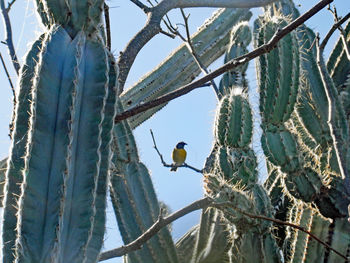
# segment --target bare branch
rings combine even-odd
[[[175,91],[162,96],[156,99],[142,104],[134,107],[119,114],[115,118],[115,123],[152,108],[160,105],[183,95],[184,95],[197,88],[226,72],[241,65],[246,63],[251,60],[265,53],[270,52],[283,37],[302,24],[334,0],[322,0],[312,8],[301,16],[299,17],[283,28],[275,33],[273,37],[265,44],[244,55],[231,60],[225,64],[221,67],[201,78],[189,84],[183,86]]]
[[[205,209],[211,207],[222,209],[225,207],[229,207],[250,218],[259,219],[273,222],[279,224],[289,226],[299,230],[309,235],[317,241],[343,258],[347,260],[346,256],[345,256],[324,242],[319,238],[310,232],[306,230],[302,227],[298,225],[272,218],[264,216],[252,214],[235,207],[234,208],[230,202],[225,202],[219,203],[209,197],[205,197],[205,198],[198,200],[187,206],[179,210],[164,218],[160,215],[157,221],[147,230],[143,234],[133,241],[128,244],[124,246],[101,253],[100,256],[99,261],[103,261],[111,258],[118,257],[122,256],[133,251],[140,249],[145,242],[146,242],[164,227],[181,217],[187,214],[200,209]]]
[[[10,85],[13,95],[13,111],[12,118],[9,129],[10,130],[9,135],[10,139],[12,139],[12,132],[14,124],[15,116],[15,110],[17,102],[16,94],[15,89],[8,71],[4,60],[3,59],[1,52],[0,54],[0,58],[4,69]]]
[[[186,41],[187,45],[186,45],[192,55],[198,66],[201,70],[204,75],[207,75],[209,72],[207,68],[205,66],[201,61],[198,55],[195,51],[194,47],[191,40],[191,36],[189,30],[189,26],[188,22],[189,16],[190,15],[186,16],[183,9],[181,7],[181,13],[183,17],[185,24],[186,34],[187,38]],[[214,90],[216,95],[217,95],[218,99],[220,99],[218,89],[213,79],[210,82]]]
[[[9,2],[7,8],[6,7],[7,12],[9,12],[12,6],[16,1],[17,0],[11,0],[13,1]]]
[[[129,0],[132,2],[141,9],[147,14],[149,11],[150,13],[150,8],[143,4],[141,1],[137,0]]]
[[[330,38],[335,31],[336,31],[338,27],[347,21],[350,17],[350,13],[349,13],[341,19],[339,21],[334,24],[333,25],[331,29],[328,32],[319,46],[321,50],[323,50],[327,44]]]
[[[342,40],[345,52],[348,59],[349,61],[350,59],[350,54],[349,47],[347,43],[346,36],[346,34],[342,26],[340,24],[337,28],[340,32],[340,37]],[[336,8],[334,5],[333,11],[330,6],[329,6],[328,10],[333,14],[335,23],[339,22],[339,19]]]
[[[123,256],[123,255],[141,248],[141,246],[158,232],[164,227],[181,217],[187,214],[196,210],[203,209],[207,208],[212,202],[210,198],[208,197],[196,201],[189,205],[179,210],[164,218],[160,215],[158,219],[150,228],[134,241],[124,246],[108,251],[101,253],[100,256],[99,261],[103,261],[111,258]]]
[[[11,24],[8,12],[10,10],[5,7],[4,0],[0,0],[0,6],[5,25],[5,31],[6,37],[5,42],[8,47],[9,52],[11,60],[17,74],[18,75],[19,74],[20,66],[14,47],[12,37],[12,31]],[[12,5],[14,2],[13,0],[13,2]]]
[[[127,45],[123,52],[122,51],[118,60],[119,72],[118,82],[119,80],[120,93],[123,91],[125,83],[131,67],[139,51],[157,34],[161,31],[160,23],[162,20],[163,16],[171,10],[176,8],[197,7],[215,7],[220,8],[224,7],[231,8],[243,8],[260,7],[276,1],[277,0],[214,0],[206,0],[202,1],[190,0],[164,0],[155,6],[149,8],[147,13],[148,17],[146,24],[131,40]]]
[[[178,0],[177,4],[179,8],[198,7],[212,7],[233,8],[247,8],[260,7],[265,6],[271,3],[275,2],[275,0],[200,0],[202,1],[194,0]]]
[[[14,99],[14,104],[16,104],[16,94],[15,89],[10,76],[5,63],[2,56],[1,51],[0,53],[0,58],[4,69],[10,85],[13,95]]]
[[[110,22],[109,11],[109,7],[105,2],[104,4],[104,13],[106,29],[107,41],[107,47],[110,52],[111,50],[111,39]]]
[[[150,131],[154,145],[154,147],[157,152],[164,167],[168,167],[171,168],[176,167],[172,164],[167,164],[164,160],[163,156],[158,149],[156,143],[153,132],[151,129]],[[204,169],[200,170],[185,163],[179,166],[176,166],[177,168],[182,167],[188,168],[193,170],[199,173],[203,174],[203,170]]]
[[[161,33],[173,39],[176,37],[174,34],[166,32],[167,31],[161,30],[160,29],[160,33]]]

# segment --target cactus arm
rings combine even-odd
[[[350,229],[348,220],[344,218],[341,218],[334,220],[334,227],[331,238],[331,246],[338,251],[344,255],[348,255],[349,251],[350,243],[349,233]],[[339,262],[340,258],[337,254],[332,251],[329,254],[328,262]]]
[[[184,43],[151,72],[146,75],[137,83],[132,87],[124,92],[121,96],[123,104],[126,110],[143,103],[159,97],[167,93],[175,90],[181,86],[192,81],[201,71]],[[226,9],[215,13],[212,18],[199,29],[191,39],[201,60],[206,67],[218,58],[225,52],[227,43],[229,42],[229,35],[232,25],[242,20],[248,20],[251,16],[251,12],[246,9]],[[150,117],[156,112],[166,105],[162,105],[147,111],[129,119],[131,127],[134,128]],[[178,65],[182,65],[180,69]]]
[[[196,240],[197,240],[193,253],[193,257],[191,263],[203,263],[226,262],[227,252],[231,246],[231,241],[230,234],[225,223],[222,219],[222,215],[219,210],[211,209],[202,212],[201,216],[200,227]]]
[[[316,110],[321,119],[326,120],[328,115],[327,109],[326,105],[328,105],[327,97],[323,87],[322,79],[318,70],[317,66],[316,57],[316,53],[312,52],[308,52],[309,49],[313,50],[311,46],[316,36],[309,28],[305,28],[302,32],[298,34],[301,42],[302,40],[301,58],[300,62],[301,62],[302,73],[307,81],[308,81],[310,90],[315,107]]]
[[[44,4],[42,0],[37,0],[35,1],[36,9],[41,19],[42,24],[46,26],[47,28],[49,25],[49,18],[45,10],[45,8]]]
[[[106,102],[104,113],[104,117],[102,125],[102,132],[101,137],[106,139],[101,143],[101,163],[96,194],[95,204],[96,210],[91,238],[88,245],[86,259],[85,263],[92,263],[96,262],[102,246],[105,231],[106,213],[106,194],[108,182],[108,178],[109,173],[108,170],[112,155],[109,146],[112,140],[112,127],[114,122],[115,110],[115,100],[117,92],[117,79],[118,71],[116,64],[112,55],[109,55],[109,73],[108,96]]]
[[[4,197],[2,206],[5,208],[4,211],[2,225],[2,237],[3,241],[2,254],[3,258],[5,258],[4,262],[11,262],[13,258],[13,254],[14,242],[16,238],[16,234],[15,229],[17,224],[17,220],[16,216],[17,212],[18,201],[21,191],[20,185],[23,180],[22,172],[24,168],[24,164],[25,148],[27,140],[27,134],[30,115],[31,87],[33,78],[34,78],[35,66],[38,60],[38,56],[41,48],[44,35],[41,35],[38,40],[33,43],[32,47],[27,54],[25,61],[21,69],[21,77],[19,81],[20,89],[17,95],[16,117],[13,138],[11,149],[12,154],[8,159],[7,170],[5,174]]]
[[[310,232],[316,236],[321,240],[326,241],[328,237],[330,224],[330,221],[325,219],[321,216],[315,211],[314,212]],[[310,262],[319,262],[324,260],[326,251],[324,246],[309,236],[308,239],[307,246],[307,250],[305,256],[306,260]],[[334,262],[332,261],[327,261],[330,262]],[[336,247],[331,246],[334,248]],[[338,254],[337,257],[339,257]],[[340,251],[342,250],[337,250]]]
[[[199,229],[199,225],[197,225],[192,228],[185,234],[176,242],[176,249],[179,260],[179,262],[190,262],[191,259],[195,248],[196,240],[198,233]]]
[[[8,158],[6,158],[0,161],[0,197],[1,207],[4,205],[2,205],[4,194],[4,190],[5,178],[5,174],[6,174]]]
[[[308,236],[305,232],[297,231],[295,236],[294,245],[293,243],[294,250],[292,256],[290,260],[291,263],[295,263],[302,262],[303,259],[306,251],[307,245]],[[297,224],[302,227],[308,231],[310,231],[311,226],[312,222],[312,209],[300,209],[299,211],[300,215],[296,218],[298,218]]]
[[[60,222],[59,237],[60,242],[58,246],[59,258],[60,262],[85,260],[87,246],[92,234],[93,220],[96,211],[95,206],[96,191],[101,160],[101,147],[102,139],[101,137],[108,83],[108,60],[106,51],[102,43],[94,40],[87,39],[85,43],[81,43],[82,52],[80,64],[76,70],[77,75],[72,112],[72,118],[74,121],[71,126],[69,136],[69,142],[67,158],[70,162],[67,168],[68,175],[64,178],[65,191],[63,199],[64,203],[62,207],[62,221]]]
[[[127,190],[127,186],[125,182],[125,179],[117,175],[113,175],[111,178],[111,184],[110,191],[113,205],[118,224],[119,230],[121,234],[124,244],[127,244],[131,242],[139,236],[146,230],[142,226],[142,220],[136,212],[135,205],[132,201],[131,197]],[[135,252],[129,253],[127,257],[131,262],[141,262],[142,260],[146,260],[153,259],[153,255],[148,241],[141,249]]]
[[[46,19],[44,13],[45,12],[47,17],[50,22],[51,23],[55,23],[63,25],[65,25],[69,17],[69,10],[68,1],[64,0],[36,0],[38,8],[39,14],[42,18],[42,22],[46,25]]]
[[[125,176],[113,175],[111,182],[111,195],[113,196],[114,206],[124,243],[129,243],[138,237],[150,227],[157,219],[159,211],[159,207],[154,191],[150,186],[149,176],[147,168],[141,163],[131,163],[126,165],[125,170]],[[128,254],[129,262],[139,262],[140,258],[144,262],[177,262],[177,258],[174,245],[172,245],[172,240],[167,228],[164,228],[147,242],[145,244],[141,250]]]
[[[341,36],[340,36],[335,45],[328,59],[327,64],[327,69],[336,87],[343,85],[346,81],[347,76],[350,72],[350,65],[348,59],[347,59],[343,41]],[[348,22],[344,29],[345,36],[349,46],[350,26],[350,22]]]
[[[113,149],[114,155],[112,160],[114,165],[111,176],[110,191],[112,201],[119,227],[124,243],[128,243],[136,239],[145,231],[157,220],[159,213],[159,206],[149,173],[147,169],[139,160],[135,140],[130,127],[128,121],[121,121],[114,126],[114,145]],[[127,258],[129,262],[165,262],[177,262],[177,257],[175,247],[168,229],[164,228],[155,236],[145,243],[142,249],[128,254]],[[117,106],[118,111],[123,111],[123,107],[118,99]]]
[[[345,181],[346,186],[349,195],[350,193],[350,178],[348,173],[347,162],[346,158],[349,145],[349,128],[346,119],[344,110],[339,98],[337,91],[332,80],[329,75],[324,62],[322,54],[323,49],[322,51],[319,47],[317,50],[317,61],[324,89],[327,96],[328,104],[328,119],[327,119],[333,143],[342,177]]]
[[[100,0],[71,0],[70,3],[69,8],[71,12],[71,16],[70,25],[74,30],[78,31],[83,30],[89,34],[93,34],[97,32],[101,23],[102,6],[104,1]]]
[[[66,135],[68,131],[66,125],[62,125],[67,115],[67,110],[70,100],[65,98],[70,94],[72,85],[66,85],[65,80],[72,77],[75,62],[75,44],[63,28],[57,27],[47,37],[37,69],[37,77],[34,82],[33,99],[36,103],[32,103],[30,126],[26,156],[24,173],[25,177],[20,200],[20,208],[21,219],[19,226],[21,235],[17,242],[19,257],[25,260],[31,260],[39,262],[42,260],[41,255],[45,258],[50,256],[45,253],[51,249],[56,238],[55,227],[58,223],[57,215],[59,211],[61,195],[60,187],[63,177],[65,146],[67,144]],[[55,51],[63,46],[67,46],[66,52],[62,52],[60,57],[55,57]],[[36,222],[35,227],[32,222]]]

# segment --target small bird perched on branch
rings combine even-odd
[[[172,154],[173,166],[175,166],[171,168],[170,171],[176,171],[178,167],[179,166],[180,166],[185,162],[187,153],[186,154],[186,150],[184,148],[185,145],[188,145],[184,142],[179,142],[173,150]]]

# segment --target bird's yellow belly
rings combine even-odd
[[[175,163],[178,164],[183,164],[186,158],[187,153],[186,152],[184,149],[174,149],[172,154],[172,158]]]

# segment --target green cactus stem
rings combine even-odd
[[[151,182],[149,173],[146,167],[141,163],[136,163],[132,162],[125,165],[124,175],[112,175],[111,182],[111,192],[113,205],[116,213],[119,227],[124,243],[128,243],[134,240],[149,228],[157,219],[159,215],[159,205]],[[168,229],[164,228],[147,242],[145,244],[141,250],[135,252],[129,253],[127,257],[129,262],[178,262],[174,245]]]
[[[5,207],[3,216],[2,227],[2,238],[3,242],[2,253],[4,262],[9,262],[13,261],[13,249],[15,245],[15,241],[17,234],[15,230],[17,223],[17,216],[18,198],[21,193],[21,184],[23,180],[24,159],[26,148],[26,143],[29,135],[27,134],[30,115],[30,103],[32,100],[31,88],[35,73],[35,68],[42,45],[42,41],[45,35],[41,35],[38,40],[34,42],[26,57],[25,61],[21,69],[19,82],[20,88],[17,99],[18,102],[16,106],[15,115],[16,116],[11,149],[11,154],[7,161],[7,170],[5,174],[4,197],[2,206]]]
[[[239,148],[247,146],[251,141],[253,124],[252,123],[252,115],[250,106],[248,100],[245,95],[239,95],[241,88],[236,88],[232,90],[229,96],[223,98],[219,108],[216,120],[215,134],[219,144],[229,146],[227,147]]]
[[[96,209],[92,233],[86,252],[87,253],[86,262],[91,262],[92,263],[96,262],[102,246],[105,232],[106,212],[106,202],[107,204],[106,195],[107,187],[109,180],[109,165],[111,161],[112,154],[110,149],[110,145],[112,141],[112,129],[114,122],[115,111],[116,105],[115,100],[117,92],[117,83],[118,69],[113,56],[109,53],[109,71],[108,94],[104,112],[105,116],[102,125],[102,132],[101,137],[106,139],[101,143],[101,163],[99,172],[98,183],[96,191],[95,205]]]

